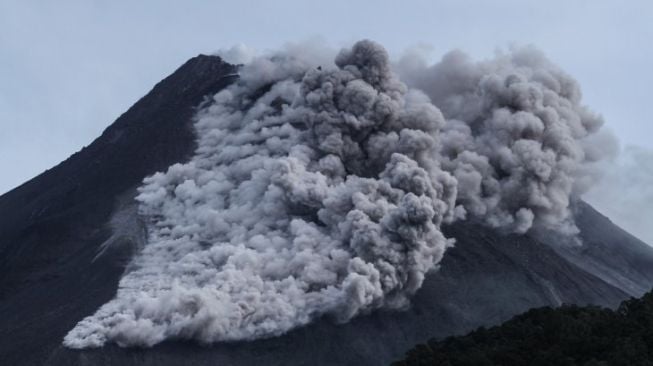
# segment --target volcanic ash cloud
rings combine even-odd
[[[454,52],[432,67],[413,63],[410,68],[399,68],[410,88],[392,71],[386,50],[371,41],[362,41],[336,55],[335,62],[314,63],[296,50],[253,59],[240,70],[240,81],[214,96],[213,102],[198,113],[195,125],[199,145],[192,160],[146,178],[139,194],[140,213],[148,222],[149,239],[121,279],[116,297],[80,323],[65,337],[64,344],[72,348],[99,347],[110,341],[122,346],[150,346],[169,339],[193,339],[204,343],[253,339],[279,335],[324,316],[343,322],[377,308],[403,309],[452,243],[440,230],[441,224],[473,216],[504,230],[524,232],[537,225],[574,232],[568,205],[596,157],[587,146],[587,137],[597,130],[602,121],[581,106],[577,84],[532,49],[476,64]]]
[[[325,65],[322,71],[299,60],[280,57],[256,60],[242,70],[242,81],[215,96],[215,103],[200,113],[196,126],[199,142],[196,156],[187,164],[171,166],[169,170],[146,179],[138,197],[143,214],[151,218],[149,243],[134,260],[134,269],[122,278],[116,299],[103,306],[95,315],[81,321],[64,340],[72,348],[97,347],[110,340],[121,345],[149,346],[170,338],[191,338],[206,342],[248,339],[277,335],[327,314],[343,322],[360,313],[381,307],[398,308],[406,306],[408,297],[420,288],[425,276],[440,260],[448,243],[438,228],[443,219],[451,214],[456,182],[437,165],[438,131],[445,123],[441,114],[422,93],[408,90],[391,72],[385,50],[374,43],[364,41],[338,55],[335,66]]]
[[[431,66],[412,60],[403,60],[400,64],[401,73],[410,85],[423,90],[442,111],[447,120],[442,138],[441,161],[444,168],[456,177],[458,184],[458,203],[464,206],[468,214],[482,219],[491,226],[522,233],[537,225],[568,234],[578,233],[569,209],[571,199],[588,190],[588,184],[601,175],[596,162],[612,154],[615,150],[603,148],[614,144],[612,134],[595,135],[603,123],[602,119],[580,104],[581,92],[577,83],[533,48],[522,48],[488,61],[475,63],[459,51],[450,52],[437,64]],[[599,138],[601,146],[595,146]]]

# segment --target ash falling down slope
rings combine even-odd
[[[601,159],[610,153],[610,136],[601,132],[602,119],[582,106],[578,84],[534,49],[520,49],[484,62],[474,62],[454,51],[432,67],[414,60],[391,64],[385,49],[371,41],[362,41],[326,59],[296,47],[251,60],[237,69],[212,56],[192,59],[128,111],[94,143],[59,166],[0,198],[0,251],[0,316],[9,320],[0,327],[0,358],[25,364],[239,364],[370,364],[388,363],[417,342],[496,323],[531,307],[567,302],[613,306],[626,297],[643,293],[653,284],[653,250],[615,226],[578,198],[599,175]],[[212,345],[206,348],[178,341],[189,340]],[[136,350],[114,346],[150,346]]]
[[[140,213],[148,219],[148,242],[132,261],[130,270],[121,280],[116,298],[79,323],[65,338],[64,344],[72,348],[98,347],[110,340],[124,346],[151,346],[167,339],[195,339],[206,343],[276,336],[326,315],[342,322],[378,308],[399,309],[406,307],[428,272],[436,269],[447,247],[453,244],[440,230],[441,224],[474,216],[501,230],[523,233],[536,226],[571,235],[577,232],[569,210],[571,194],[583,192],[581,184],[599,157],[588,142],[602,121],[580,105],[580,94],[574,82],[532,50],[522,50],[486,63],[473,64],[452,53],[440,64],[426,70],[410,70],[413,79],[426,81],[421,90],[408,87],[392,72],[386,51],[378,44],[363,40],[338,54],[334,63],[315,65],[290,51],[256,59],[242,68],[240,81],[219,93],[197,115],[198,148],[191,160],[145,179],[139,190]],[[443,105],[445,115],[435,105]]]

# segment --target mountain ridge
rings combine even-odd
[[[190,60],[161,82],[110,126],[91,144],[62,163],[0,197],[0,318],[7,319],[0,327],[0,358],[11,364],[107,364],[171,365],[176,364],[223,364],[254,365],[264,361],[272,365],[303,364],[308,363],[373,365],[393,361],[414,344],[433,336],[433,325],[439,325],[435,336],[460,334],[482,325],[496,324],[532,307],[568,303],[614,306],[627,297],[641,294],[653,281],[653,249],[619,229],[583,201],[575,203],[583,247],[560,246],[554,237],[500,233],[474,221],[460,222],[444,227],[445,234],[458,240],[456,246],[447,252],[438,272],[431,273],[407,310],[402,312],[379,311],[340,325],[325,319],[276,338],[203,347],[189,342],[168,342],[150,349],[122,349],[113,345],[94,350],[74,351],[61,346],[62,338],[75,324],[114,296],[117,284],[135,247],[129,238],[118,238],[124,245],[102,246],[116,233],[110,222],[117,212],[125,212],[129,221],[135,214],[134,190],[145,176],[187,159],[195,147],[192,125],[194,111],[203,101],[234,81],[236,67],[225,63],[219,57],[201,55]]]

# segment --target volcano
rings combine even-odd
[[[512,233],[493,228],[474,218],[442,225],[445,236],[456,239],[456,245],[446,251],[437,271],[429,272],[406,310],[375,310],[341,324],[325,317],[276,337],[202,345],[192,341],[168,340],[149,348],[122,348],[112,343],[99,348],[75,350],[61,344],[68,331],[115,296],[118,283],[147,235],[138,219],[136,197],[143,179],[176,163],[188,161],[197,147],[193,129],[194,115],[211,97],[238,80],[238,69],[218,57],[201,55],[189,60],[116,120],[100,137],[65,161],[0,197],[0,363],[16,365],[277,365],[383,365],[401,357],[406,350],[428,338],[462,334],[477,327],[497,324],[532,307],[570,303],[614,307],[625,299],[646,293],[653,283],[653,249],[620,228],[583,201],[574,201],[571,208],[582,245],[570,245],[555,234]]]

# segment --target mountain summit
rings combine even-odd
[[[443,224],[442,232],[457,243],[445,253],[437,271],[429,272],[407,309],[366,311],[342,325],[326,317],[274,338],[201,345],[191,342],[169,340],[149,348],[122,348],[112,343],[96,349],[73,350],[62,345],[64,337],[80,321],[111,300],[133,256],[147,239],[134,199],[143,179],[176,163],[188,162],[197,147],[193,126],[198,107],[238,79],[237,68],[214,56],[198,56],[188,61],[134,105],[90,145],[57,166],[0,197],[0,320],[0,358],[3,364],[26,365],[257,365],[263,363],[274,365],[322,364],[329,365],[375,365],[392,362],[415,344],[430,338],[464,333],[479,326],[493,325],[533,307],[567,303],[615,306],[628,297],[641,295],[653,285],[653,249],[619,228],[583,201],[574,202],[571,209],[582,245],[566,244],[556,234],[511,233],[490,227],[477,218]]]

